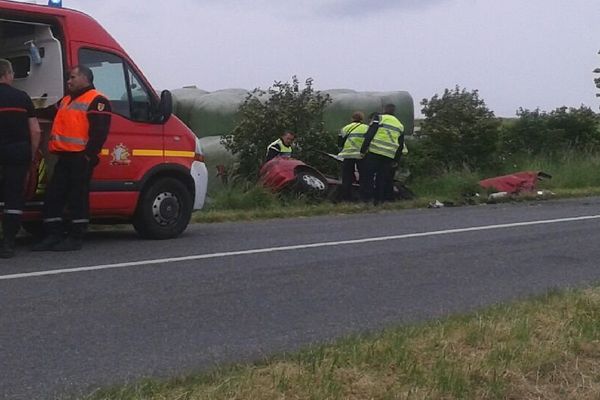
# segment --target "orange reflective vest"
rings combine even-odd
[[[91,89],[73,100],[69,95],[64,97],[60,103],[58,111],[54,120],[49,142],[49,150],[52,152],[79,152],[84,151],[89,139],[89,123],[87,113],[91,104],[95,98],[103,95],[95,89]]]

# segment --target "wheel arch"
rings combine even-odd
[[[295,167],[294,172],[296,176],[301,173],[307,172],[315,175],[321,179],[324,183],[328,182],[327,178],[320,172],[316,169],[308,165],[299,165]]]
[[[188,169],[178,164],[162,164],[154,167],[146,173],[140,182],[140,192],[142,192],[157,180],[163,178],[168,177],[180,180],[190,192],[193,199],[195,195],[195,186],[194,181]]]

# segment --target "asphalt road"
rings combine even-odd
[[[48,399],[64,394],[86,393],[100,386],[132,382],[144,377],[162,377],[184,374],[224,363],[258,359],[278,352],[294,350],[315,342],[323,342],[348,334],[473,310],[491,304],[517,299],[558,287],[584,287],[600,280],[600,198],[457,208],[411,210],[378,214],[306,218],[253,222],[194,225],[177,241],[142,241],[130,230],[92,232],[83,251],[69,254],[19,252],[17,259],[0,261],[0,399]]]

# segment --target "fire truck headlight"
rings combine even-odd
[[[195,155],[194,160],[197,161],[205,162],[205,159],[203,150],[199,139],[196,137]]]

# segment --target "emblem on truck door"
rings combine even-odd
[[[113,158],[110,165],[128,165],[131,163],[130,156],[130,152],[128,148],[122,143],[120,143],[114,148],[111,154]]]

